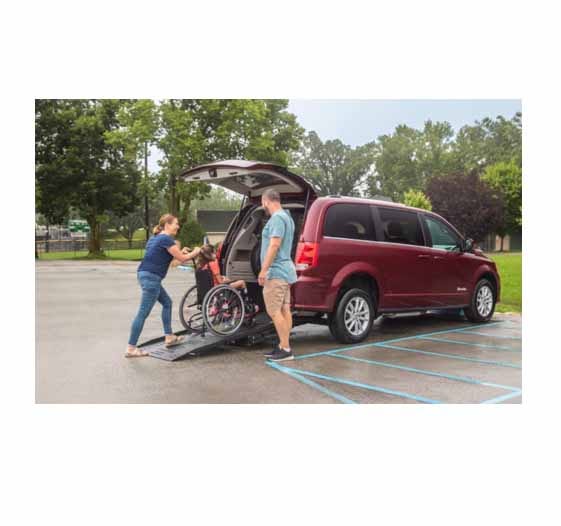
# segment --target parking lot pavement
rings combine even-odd
[[[40,403],[521,403],[521,317],[498,315],[489,324],[473,325],[458,317],[423,316],[378,319],[367,341],[357,345],[341,345],[334,341],[326,327],[306,325],[295,328],[292,339],[296,360],[276,364],[265,361],[262,355],[267,346],[235,347],[212,351],[176,362],[168,362],[151,358],[125,359],[123,355],[131,322],[139,305],[140,291],[136,281],[136,263],[126,262],[38,262],[36,266],[36,401]],[[174,302],[173,327],[180,330],[177,308],[183,292],[194,282],[192,273],[171,269],[164,283]],[[145,325],[141,341],[159,336],[161,331],[160,308],[157,304]]]

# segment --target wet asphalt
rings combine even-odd
[[[214,350],[173,362],[151,358],[125,359],[124,354],[131,323],[139,304],[140,290],[136,281],[136,262],[39,261],[36,265],[36,402],[41,403],[522,403],[521,316],[496,314],[492,322],[476,327],[458,316],[413,316],[402,318],[378,318],[367,341],[355,346],[342,345],[334,341],[325,326],[303,325],[294,329],[291,341],[296,359],[276,365],[268,364],[262,355],[270,344]],[[171,268],[164,285],[173,300],[173,329],[182,330],[177,311],[181,296],[193,282],[193,273]],[[145,326],[140,342],[162,335],[160,307],[157,303]]]

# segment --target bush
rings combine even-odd
[[[504,204],[500,192],[494,190],[474,173],[457,173],[449,175],[433,176],[429,181],[427,187],[427,193],[432,203],[434,212],[438,213],[453,224],[464,236],[473,238],[477,242],[482,241],[486,235],[497,231],[503,221]]]
[[[404,194],[403,202],[405,205],[426,210],[432,210],[432,205],[430,200],[422,191],[418,191],[411,189]]]
[[[186,222],[182,226],[177,237],[180,241],[182,247],[188,246],[189,247],[199,246],[203,243],[203,238],[206,234],[205,230],[201,226],[197,221],[191,219]]]

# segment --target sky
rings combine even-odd
[[[392,133],[397,125],[404,124],[417,129],[422,128],[425,120],[448,121],[457,132],[464,124],[471,124],[485,117],[497,118],[498,114],[510,119],[517,111],[522,111],[521,100],[449,100],[290,100],[289,111],[297,116],[299,123],[308,131],[315,130],[323,141],[338,138],[344,143],[354,147],[371,141],[382,135]]]
[[[495,118],[500,115],[510,119],[517,111],[522,111],[521,100],[451,100],[314,100],[290,99],[288,110],[296,115],[299,123],[308,131],[315,130],[323,141],[338,138],[344,143],[354,147],[371,141],[382,135],[392,133],[397,125],[404,124],[418,129],[423,127],[424,122],[428,120],[449,122],[456,132],[465,124],[471,124],[486,117]],[[150,171],[159,171],[157,160],[161,158],[161,153],[153,148],[149,161]]]

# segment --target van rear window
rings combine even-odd
[[[334,204],[328,208],[325,219],[323,236],[361,240],[367,240],[371,241],[375,240],[375,234],[371,211],[369,205],[351,204]]]

